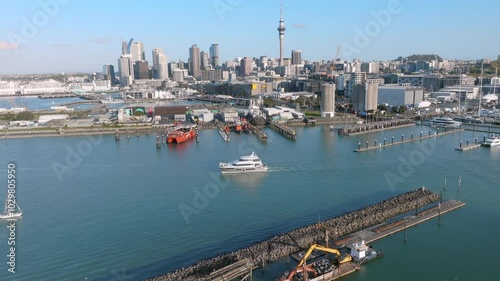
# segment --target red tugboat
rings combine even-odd
[[[167,143],[181,143],[186,141],[195,137],[197,133],[195,127],[196,129],[196,125],[180,125],[176,127],[175,127],[173,131],[168,134],[167,139]]]

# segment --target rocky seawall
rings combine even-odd
[[[424,188],[419,189],[403,194],[337,217],[321,222],[321,224],[314,224],[296,229],[251,246],[209,259],[201,261],[191,266],[181,268],[167,274],[149,279],[149,281],[200,280],[204,280],[205,276],[214,271],[241,260],[247,258],[251,260],[255,266],[258,266],[276,261],[298,251],[309,248],[312,244],[325,239],[325,226],[336,229],[339,237],[349,234],[354,232],[386,221],[394,217],[411,211],[426,205],[440,200],[439,195],[431,191]]]

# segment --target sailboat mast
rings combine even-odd
[[[484,62],[483,60],[481,67],[480,87],[479,92],[479,99],[478,114],[479,119],[481,116],[480,112],[481,112],[482,93],[483,78],[484,66]]]

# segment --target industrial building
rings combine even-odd
[[[379,83],[372,83],[366,82],[368,83],[354,85],[353,94],[352,99],[353,97],[353,109],[358,113],[367,112],[372,110],[375,111],[378,105],[378,93]]]
[[[400,106],[413,104],[417,104],[424,100],[424,88],[422,87],[407,86],[395,85],[386,85],[378,87],[378,104],[388,104],[392,106]]]

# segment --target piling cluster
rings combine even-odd
[[[229,253],[224,254],[213,258],[201,261],[191,266],[181,268],[168,274],[150,279],[150,281],[197,280],[205,280],[205,276],[214,271],[246,258],[250,259],[255,266],[261,266],[278,260],[298,251],[306,249],[312,244],[324,241],[325,237],[325,228],[336,229],[338,237],[346,235],[383,222],[395,216],[409,212],[428,204],[439,201],[440,199],[439,195],[424,188],[421,188],[395,197],[325,221],[296,229],[289,232],[251,246]]]

